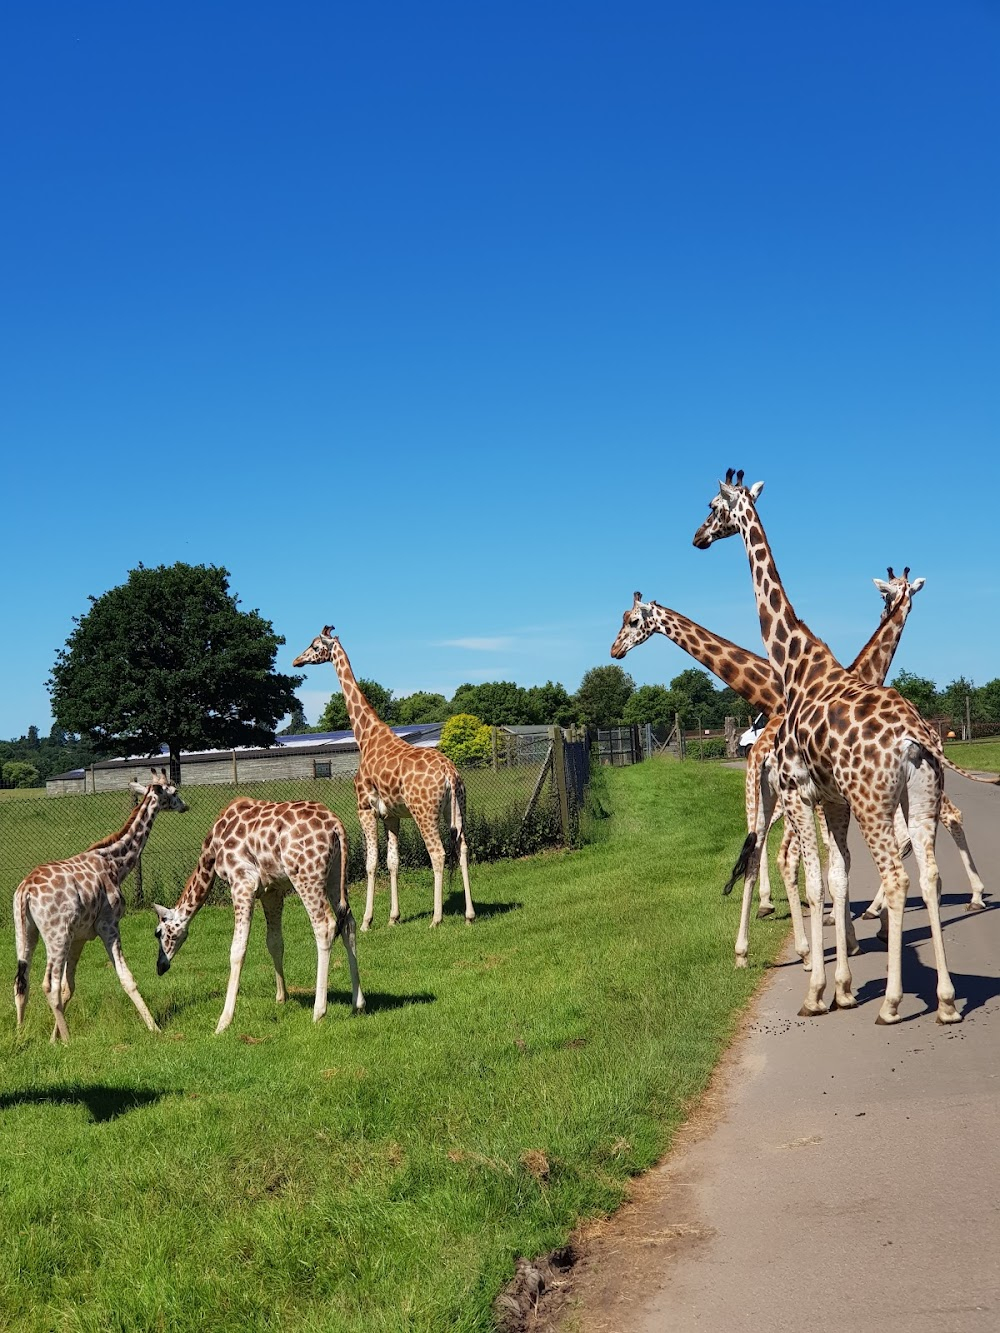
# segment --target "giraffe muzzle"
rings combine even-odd
[[[171,962],[161,947],[159,953],[156,966],[157,974],[160,976],[164,975],[170,968]]]

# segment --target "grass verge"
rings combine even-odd
[[[992,738],[983,740],[961,741],[951,741],[945,744],[944,750],[947,757],[960,766],[975,771],[993,771],[1000,772],[1000,739]]]
[[[226,909],[204,909],[168,976],[157,979],[151,913],[124,921],[125,954],[164,1033],[148,1035],[94,943],[86,947],[69,1013],[70,1047],[52,1048],[37,956],[26,1032],[15,1035],[12,1004],[0,1016],[0,1326],[9,1330],[230,1329],[354,1331],[485,1330],[492,1326],[491,1305],[517,1258],[561,1245],[582,1216],[606,1213],[622,1200],[628,1176],[654,1164],[706,1081],[763,969],[785,938],[785,918],[756,923],[749,970],[731,966],[739,898],[719,895],[743,836],[743,775],[713,766],[654,761],[600,774],[598,798],[611,817],[596,821],[594,839],[582,850],[478,867],[472,884],[480,919],[468,929],[454,893],[442,929],[428,931],[431,872],[402,875],[403,924],[360,936],[359,959],[370,1012],[349,1018],[349,979],[339,945],[326,1021],[310,1022],[316,952],[298,901],[286,909],[286,969],[293,996],[278,1008],[258,912],[234,1024],[221,1039],[211,1035],[222,1005],[233,917]],[[0,951],[13,960],[11,931],[3,930]]]

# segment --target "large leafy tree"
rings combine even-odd
[[[284,641],[257,610],[243,612],[229,588],[226,568],[180,563],[131,571],[126,582],[91,600],[90,611],[75,619],[76,627],[57,657],[48,685],[58,726],[86,736],[104,754],[152,754],[163,744],[168,746],[172,778],[179,779],[181,751],[273,743],[276,724],[298,704],[294,692],[303,678],[274,672],[275,651]]]
[[[448,702],[444,696],[438,693],[419,691],[395,700],[395,711],[398,724],[403,725],[445,721],[449,714]]]
[[[915,705],[920,713],[926,717],[935,715],[938,711],[938,694],[935,682],[927,678],[922,678],[911,672],[901,669],[890,682],[890,686]]]
[[[391,725],[395,722],[395,702],[392,690],[385,687],[375,680],[362,677],[357,680],[358,685],[372,709],[381,720]],[[343,694],[338,691],[332,695],[317,723],[317,730],[322,731],[351,730],[351,724]]]
[[[617,664],[592,668],[584,674],[575,698],[582,722],[593,727],[608,727],[622,722],[626,705],[635,689],[634,679]]]
[[[494,726],[526,724],[530,721],[525,690],[514,682],[498,681],[476,684],[466,683],[458,687],[449,706],[452,715],[469,714],[478,717],[483,725]]]
[[[543,685],[530,687],[524,692],[527,715],[524,719],[526,723],[567,726],[571,725],[579,721],[579,713],[575,702],[560,682],[554,682],[550,680]]]

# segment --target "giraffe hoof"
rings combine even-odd
[[[936,1022],[940,1024],[952,1024],[961,1022],[963,1016],[952,1005],[948,1008],[939,1007],[936,1016]]]
[[[763,904],[758,907],[756,915],[758,919],[763,919],[773,914],[775,910],[772,904]]]
[[[873,920],[878,918],[879,913],[868,908],[862,913],[861,919],[866,920]]]
[[[833,914],[828,912],[823,915],[823,924],[826,926],[831,926],[835,924],[835,920]]]
[[[370,921],[363,920],[360,927],[360,931],[367,933],[370,929]]]
[[[835,996],[831,1008],[842,1009],[851,1009],[857,1007],[858,1002],[853,994],[847,993],[847,994]]]
[[[748,968],[748,960],[746,955],[736,955],[734,963],[735,968]]]
[[[897,1012],[886,1015],[880,1012],[875,1021],[877,1025],[893,1025],[897,1024],[901,1021],[901,1017]]]
[[[397,915],[395,916],[390,916],[388,922],[389,926],[395,926],[399,924],[400,917]]]
[[[798,1012],[798,1016],[806,1018],[820,1016],[826,1014],[828,1010],[827,1006],[822,1002],[812,1002],[806,1001]]]
[[[857,956],[861,951],[860,943],[855,940],[854,944],[848,946],[847,950],[848,956]]]
[[[984,911],[986,906],[984,902],[971,901],[966,907],[965,912]]]

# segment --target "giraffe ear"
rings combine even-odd
[[[924,586],[926,580],[922,576],[912,581],[910,587],[911,595],[914,594]]]
[[[874,577],[873,582],[880,594],[884,597],[890,596],[894,590],[888,582]]]
[[[170,914],[170,910],[159,904],[155,903],[154,902],[153,907],[160,921],[165,920]]]
[[[764,487],[764,481],[758,481],[749,488],[751,498],[754,502],[759,497]]]
[[[128,783],[128,789],[140,795],[145,795],[147,790],[147,786],[133,780]]]

